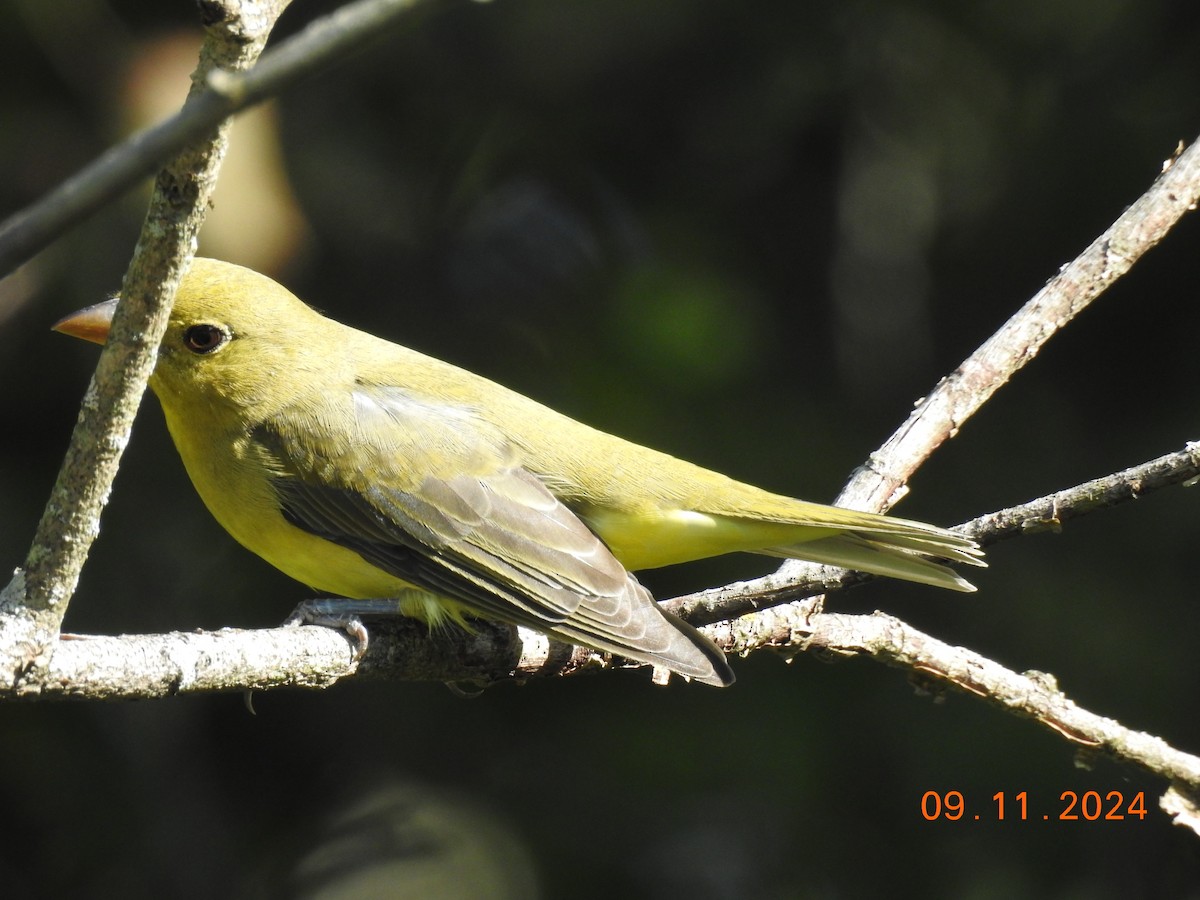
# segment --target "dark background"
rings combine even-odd
[[[423,14],[333,72],[294,88],[234,146],[201,251],[264,269],[334,317],[477,370],[591,423],[786,493],[826,501],[922,396],[1144,190],[1178,142],[1200,134],[1200,12],[1191,4],[1144,0],[991,3],[678,0],[504,0]],[[388,866],[368,896],[499,896],[692,898],[894,896],[1196,897],[1200,843],[1156,810],[1163,783],[1100,759],[1081,758],[1063,738],[957,694],[935,701],[881,665],[758,655],[738,661],[735,688],[652,687],[645,672],[496,688],[464,701],[437,684],[347,684],[322,693],[259,694],[253,718],[236,695],[122,704],[16,704],[0,709],[0,882],[4,896],[286,896],[326,887],[359,862]],[[1050,671],[1078,703],[1193,752],[1200,750],[1196,497],[1177,488],[993,550],[972,597],[877,583],[832,599],[836,609],[889,612],[1015,669]],[[1170,452],[1195,437],[1198,223],[1193,216],[1057,339],[921,470],[901,514],[949,525]],[[0,5],[0,213],[23,207],[149,116],[166,114],[194,62],[197,17],[188,3],[21,1]],[[151,399],[136,430],[65,628],[107,633],[275,624],[306,592],[231,542],[192,493]],[[52,321],[115,290],[137,234],[145,196],[130,196],[71,232],[0,286],[0,566],[20,565],[64,448],[96,352],[47,331]],[[1146,792],[1147,817],[1116,822],[1055,821],[1063,790]],[[660,597],[765,571],[761,560],[732,559],[644,576]],[[958,790],[968,799],[962,822],[924,821],[921,795]],[[332,4],[297,1],[278,29],[292,33]],[[1011,820],[1018,791],[1029,792],[1030,821]],[[995,823],[992,794],[1008,795],[1010,820]]]

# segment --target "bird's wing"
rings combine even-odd
[[[260,425],[254,437],[278,463],[273,483],[284,516],[296,526],[358,553],[370,563],[410,583],[462,603],[483,616],[526,626],[568,640],[660,665],[697,679],[726,684],[732,677],[720,652],[688,625],[664,613],[597,536],[524,467],[505,438],[465,408],[418,398],[398,388],[359,384],[352,392],[351,404],[338,407],[324,398],[325,409],[305,409],[307,421],[315,414],[328,424],[318,444],[311,429],[290,429],[286,423],[299,417],[282,416]]]

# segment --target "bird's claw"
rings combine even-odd
[[[319,600],[301,602],[282,624],[286,627],[298,627],[304,625],[320,626],[342,631],[348,636],[353,646],[353,662],[358,663],[365,655],[369,645],[369,633],[359,615],[354,612],[338,608],[338,604]]]

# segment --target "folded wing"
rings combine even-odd
[[[313,445],[312,440],[277,423],[296,419],[294,414],[260,426],[254,437],[273,457],[278,473],[273,482],[283,515],[295,526],[360,554],[366,561],[409,583],[464,604],[481,616],[526,626],[558,638],[660,666],[707,683],[728,684],[734,679],[721,651],[689,625],[665,613],[592,531],[523,466],[505,439],[464,409],[417,399],[399,388],[359,385],[349,403],[303,412],[339,420],[353,427],[321,430],[353,436],[338,444]]]

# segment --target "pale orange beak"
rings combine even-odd
[[[101,345],[105,344],[110,330],[113,314],[118,300],[114,298],[88,307],[68,315],[54,324],[52,330]]]

